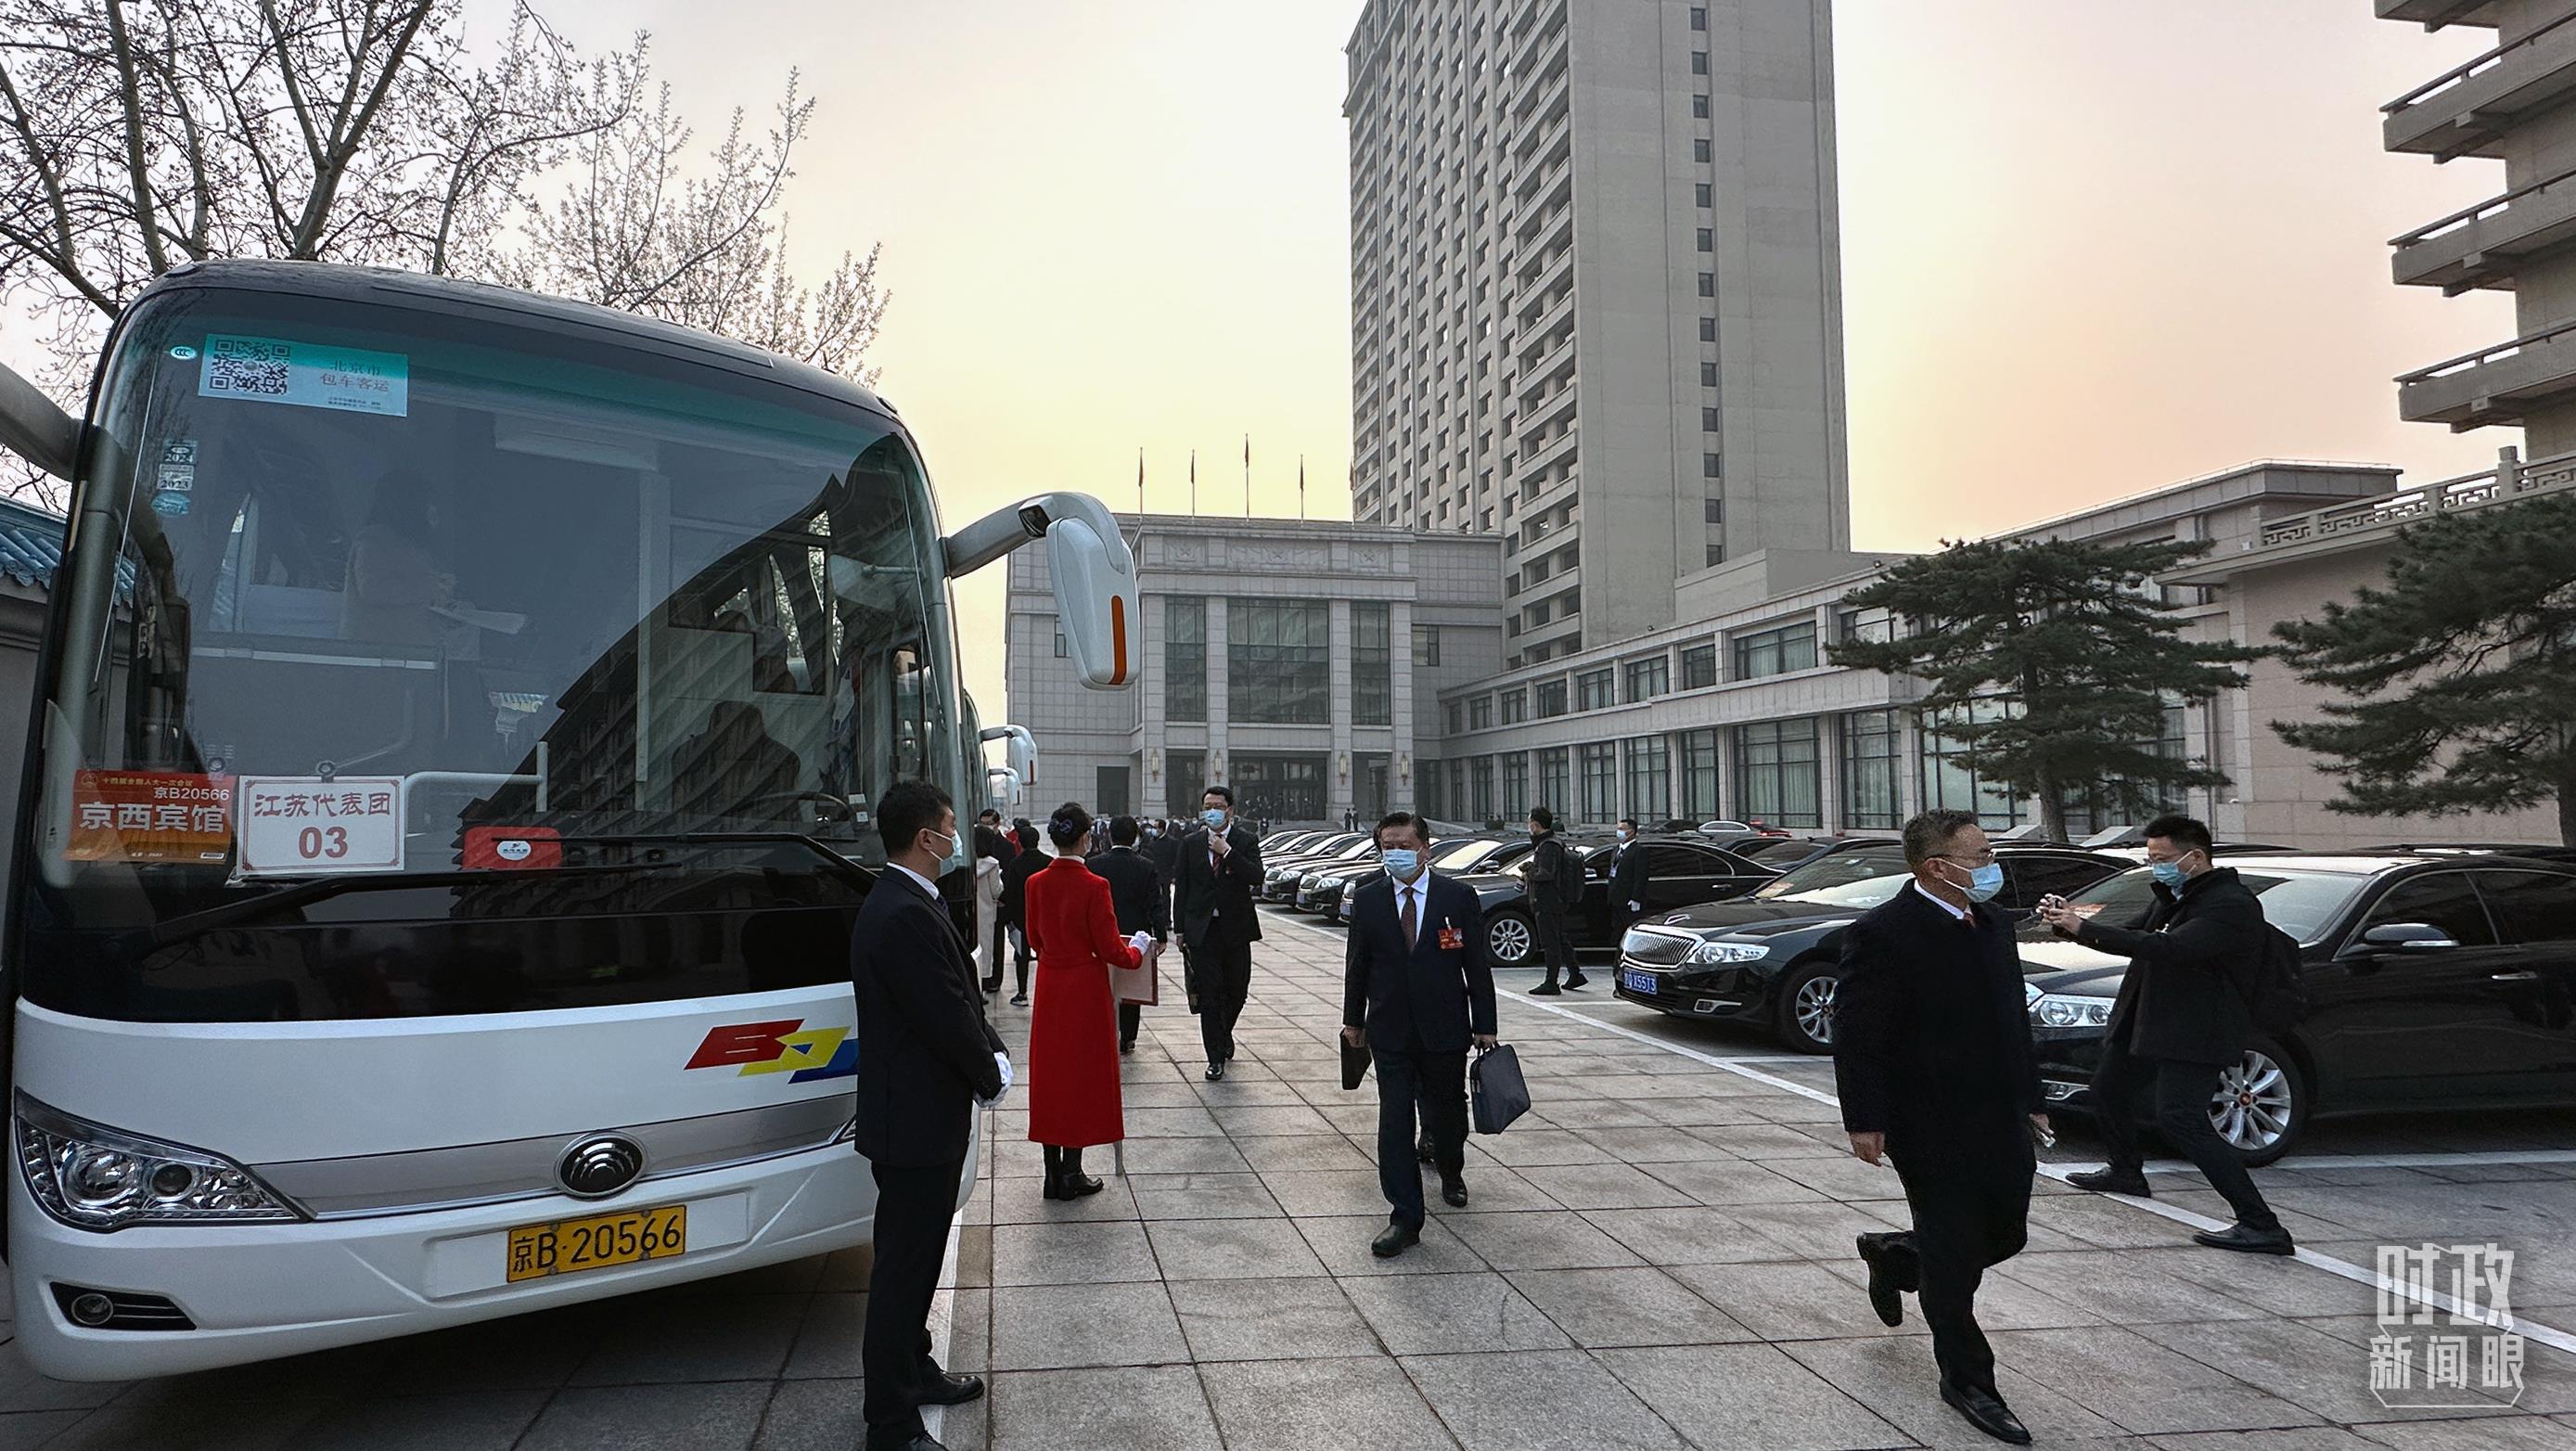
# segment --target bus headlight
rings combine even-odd
[[[2112,1000],[2097,997],[2044,994],[2031,1003],[2029,1010],[2031,1021],[2038,1026],[2054,1028],[2098,1027],[2107,1025],[2113,1004]]]
[[[306,1216],[237,1163],[211,1153],[143,1138],[61,1113],[20,1092],[16,1098],[16,1133],[21,1169],[35,1202],[56,1219],[75,1227],[107,1233],[133,1224],[292,1221]]]

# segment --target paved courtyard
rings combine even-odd
[[[950,1366],[991,1376],[987,1400],[945,1413],[941,1435],[954,1448],[1413,1448],[1694,1447],[1757,1450],[1990,1445],[1939,1402],[1920,1322],[1886,1331],[1866,1306],[1852,1236],[1902,1222],[1895,1176],[1848,1158],[1822,1065],[1676,1036],[1588,991],[1547,1004],[1507,997],[1501,1025],[1530,1074],[1536,1111],[1505,1135],[1471,1140],[1468,1211],[1435,1210],[1421,1246],[1391,1262],[1368,1253],[1384,1214],[1373,1167],[1374,1091],[1338,1088],[1339,935],[1274,917],[1227,1082],[1202,1083],[1195,1025],[1172,986],[1127,1066],[1126,1176],[1073,1205],[1043,1201],[1019,1093],[989,1116],[983,1183],[963,1219],[941,1309]],[[2157,1209],[2082,1195],[2044,1177],[2029,1251],[1990,1278],[1980,1306],[2000,1356],[2002,1389],[2044,1445],[2259,1451],[2576,1447],[2576,1357],[2545,1343],[2576,1325],[2576,1170],[2558,1118],[2509,1119],[2450,1152],[2375,1126],[2264,1176],[2314,1261],[2252,1260],[2188,1246],[2188,1227],[2217,1203],[2186,1169],[2160,1173]],[[859,1439],[858,1339],[867,1269],[864,1250],[618,1301],[262,1366],[123,1387],[49,1383],[0,1346],[0,1448],[56,1446],[567,1448],[851,1448]],[[2532,1337],[2519,1405],[2392,1413],[2369,1391],[2376,1246],[2466,1239],[2517,1249],[2512,1305]],[[1002,1008],[1005,1034],[1024,1040],[1025,1013]]]

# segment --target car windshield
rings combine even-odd
[[[1434,862],[1435,869],[1454,872],[1469,869],[1491,852],[1495,843],[1480,840],[1454,844],[1444,848]]]
[[[866,803],[894,779],[956,776],[935,521],[914,452],[894,423],[855,404],[568,329],[278,293],[198,289],[170,293],[137,312],[102,388],[103,462],[83,481],[61,659],[49,699],[41,870],[57,885],[171,871],[225,878],[455,870],[502,840],[784,831],[841,838],[850,857],[875,859]]]
[[[1890,899],[1911,879],[1900,854],[1882,850],[1837,852],[1806,862],[1757,889],[1752,897],[1763,901],[1836,907],[1871,908]]]
[[[2366,878],[2352,873],[2303,869],[2238,867],[2240,881],[2259,897],[2267,922],[2303,944],[2316,942],[2363,886]],[[2141,867],[2105,878],[2067,897],[2071,904],[2111,926],[2135,927],[2143,923],[2154,903],[2152,871]],[[2020,929],[2025,940],[2046,940],[2051,930],[2033,922]]]

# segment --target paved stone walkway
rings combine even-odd
[[[1340,936],[1279,919],[1260,950],[1237,1063],[1224,1084],[1202,1083],[1196,1027],[1172,985],[1127,1068],[1127,1177],[1073,1205],[1042,1200],[1020,1094],[988,1117],[984,1180],[963,1219],[948,1312],[950,1365],[990,1374],[990,1398],[945,1414],[944,1439],[958,1451],[1322,1451],[1326,1448],[1843,1448],[1991,1446],[1940,1403],[1919,1322],[1888,1332],[1868,1310],[1851,1238],[1902,1221],[1895,1176],[1849,1159],[1817,1065],[1716,1066],[1577,1018],[1618,1014],[1591,991],[1543,1006],[1507,999],[1501,1025],[1529,1071],[1537,1110],[1504,1136],[1471,1139],[1467,1212],[1438,1205],[1421,1247],[1382,1263],[1367,1248],[1385,1215],[1373,1168],[1374,1091],[1338,1088]],[[123,1387],[48,1383],[0,1345],[0,1451],[22,1446],[573,1448],[834,1448],[858,1444],[863,1250],[643,1296],[267,1365]],[[1980,1306],[2002,1360],[2002,1388],[2045,1445],[2251,1451],[2501,1451],[2576,1446],[2576,1359],[2533,1343],[2519,1410],[2394,1416],[2368,1393],[2372,1291],[2314,1266],[2194,1249],[2173,1221],[2042,1180],[2030,1250],[1990,1278]],[[2416,1171],[2308,1169],[2267,1174],[2311,1242],[2368,1266],[2375,1236],[2489,1238],[2522,1248],[2515,1305],[2536,1322],[2576,1325],[2576,1182],[2564,1167],[2497,1167],[2436,1179]],[[2215,1207],[2190,1175],[2169,1175],[2161,1202]],[[1005,1035],[1025,1041],[1026,1013],[1002,1007]]]

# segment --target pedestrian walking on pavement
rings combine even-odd
[[[1635,819],[1622,818],[1617,824],[1618,839],[1610,866],[1608,888],[1612,914],[1614,943],[1623,939],[1627,930],[1644,912],[1646,852],[1638,842],[1639,828]]]
[[[2109,1159],[2104,1169],[2068,1176],[2077,1188],[2145,1197],[2152,1193],[2142,1170],[2136,1123],[2140,1102],[2151,1101],[2159,1133],[2184,1153],[2232,1208],[2236,1221],[2228,1230],[2196,1232],[2194,1241],[2216,1248],[2275,1255],[2293,1254],[2294,1242],[2236,1155],[2218,1135],[2209,1110],[2223,1069],[2240,1061],[2255,1032],[2249,994],[2263,963],[2269,928],[2260,902],[2234,869],[2216,866],[2209,828],[2188,816],[2167,815],[2146,827],[2146,857],[2154,876],[2154,905],[2139,927],[2098,922],[2059,901],[2043,902],[2040,915],[2056,932],[2092,949],[2131,960],[2112,1008],[2101,1058],[2090,1083],[2093,1110]]]
[[[976,911],[974,940],[969,949],[982,955],[984,968],[983,990],[988,996],[998,990],[1001,978],[1001,965],[1006,946],[1006,932],[1001,909],[1006,849],[998,827],[979,821],[973,832],[974,884]]]
[[[1566,915],[1572,902],[1580,900],[1584,867],[1556,837],[1554,815],[1547,806],[1532,807],[1527,824],[1534,844],[1525,878],[1537,943],[1545,962],[1545,979],[1530,995],[1560,995],[1560,974],[1565,989],[1582,988],[1588,980],[1577,965],[1566,930]]]
[[[1027,932],[1026,883],[1049,864],[1049,857],[1041,850],[1036,829],[1023,821],[1017,829],[1017,850],[1005,864],[1000,908],[1013,933],[1016,986],[1012,1004],[1023,1007],[1029,1004],[1031,953]],[[987,983],[987,992],[998,994],[1001,975],[998,955]]]
[[[1110,969],[1138,967],[1147,957],[1118,933],[1110,884],[1094,873],[1079,852],[1091,833],[1093,819],[1080,804],[1067,802],[1052,814],[1047,831],[1059,854],[1026,884],[1028,937],[1037,957],[1037,1006],[1032,1015],[1028,1061],[1030,1082],[1029,1137],[1043,1148],[1046,1199],[1073,1199],[1100,1191],[1102,1182],[1082,1174],[1082,1150],[1119,1141],[1124,1137],[1118,1063],[1112,1048],[1114,1013]]]
[[[2037,1138],[2046,1125],[2012,921],[1986,904],[2003,886],[2003,871],[1973,813],[1935,809],[1906,823],[1902,845],[1914,882],[1847,928],[1842,948],[1833,1037],[1836,1079],[1852,1153],[1872,1166],[1892,1161],[1911,1211],[1911,1230],[1859,1235],[1872,1306],[1888,1327],[1902,1323],[1902,1293],[1916,1291],[1932,1337],[1943,1399],[1982,1432],[2015,1445],[2032,1437],[1998,1394],[1993,1352],[1975,1317],[1974,1298],[1985,1271],[2025,1247]]]
[[[1426,822],[1412,813],[1395,813],[1379,823],[1375,836],[1387,874],[1358,888],[1347,943],[1341,1035],[1353,1047],[1365,1042],[1373,1058],[1379,1091],[1378,1166],[1391,1220],[1371,1246],[1376,1257],[1393,1257],[1418,1242],[1426,1211],[1419,1168],[1413,1155],[1417,1122],[1429,1140],[1445,1204],[1462,1209],[1469,1200],[1462,1169],[1467,1126],[1466,1065],[1469,1045],[1488,1050],[1497,1044],[1496,1005],[1478,897],[1471,888],[1438,876],[1429,868],[1430,837]]]
[[[1196,975],[1203,1044],[1207,1054],[1206,1081],[1221,1081],[1235,1052],[1234,1030],[1249,993],[1252,944],[1263,936],[1253,896],[1263,878],[1257,836],[1233,820],[1233,793],[1223,785],[1210,785],[1203,794],[1201,824],[1184,842],[1177,868],[1174,914]]]
[[[865,1446],[871,1451],[942,1451],[920,1418],[919,1407],[969,1402],[985,1393],[980,1377],[947,1374],[934,1358],[927,1323],[945,1254],[948,1227],[960,1195],[976,1106],[998,1101],[1011,1082],[1010,1060],[982,1011],[973,969],[939,899],[934,875],[956,847],[957,820],[948,796],[927,783],[905,782],[887,789],[876,814],[888,861],[857,916],[851,954],[857,1044],[855,1146],[868,1159],[876,1188],[872,1262],[863,1338]]]
[[[1093,872],[1109,884],[1117,928],[1123,934],[1148,933],[1158,946],[1169,939],[1168,903],[1160,872],[1140,847],[1141,829],[1134,817],[1120,816],[1111,821],[1111,849],[1090,861]],[[1141,1023],[1142,1003],[1122,1001],[1117,1004],[1119,1054],[1131,1054]]]

